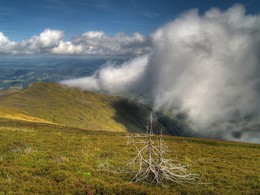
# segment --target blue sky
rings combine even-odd
[[[202,13],[212,7],[217,7],[222,10],[227,8],[236,3],[240,3],[244,5],[248,13],[259,13],[260,1],[256,0],[204,0],[183,0],[181,1],[167,0],[98,0],[94,1],[86,0],[0,0],[0,31],[12,41],[19,41],[27,39],[42,32],[47,28],[65,31],[66,39],[69,39],[73,36],[77,36],[88,31],[102,31],[112,36],[120,31],[129,34],[136,32],[146,35],[150,33],[167,22],[172,20],[180,14],[185,11],[192,8],[198,8]]]

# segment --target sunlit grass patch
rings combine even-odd
[[[14,114],[6,113],[1,113],[0,111],[0,118],[5,118],[13,120],[20,120],[30,122],[43,123],[54,124],[56,124],[47,120],[31,116],[20,113],[12,113]]]

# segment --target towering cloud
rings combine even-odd
[[[151,36],[152,44],[152,51],[150,55],[139,57],[118,67],[113,65],[106,66],[91,77],[63,82],[72,86],[79,86],[86,89],[125,90],[134,89],[149,92],[153,98],[154,109],[163,109],[174,114],[185,113],[187,121],[191,123],[195,130],[209,137],[260,143],[260,19],[260,15],[247,15],[243,6],[236,5],[224,12],[217,9],[211,9],[203,15],[199,15],[197,10],[188,11],[173,21],[160,28]],[[104,35],[100,33],[95,35],[84,35],[80,38],[91,36],[98,40]],[[137,36],[133,40],[138,40],[142,43],[143,37]]]
[[[260,17],[247,15],[245,13],[244,7],[237,5],[224,12],[214,9],[209,10],[204,16],[199,16],[197,10],[193,10],[186,13],[179,18],[159,29],[154,33],[153,38],[154,47],[153,48],[154,54],[151,58],[147,72],[152,73],[155,85],[153,92],[155,108],[162,108],[176,112],[180,111],[186,113],[190,121],[195,124],[198,130],[209,136],[232,139],[240,139],[243,141],[253,141],[258,133],[258,139],[260,139],[260,131],[255,128],[260,128],[258,120],[260,115],[260,45]]]

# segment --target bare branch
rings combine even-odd
[[[189,172],[189,165],[183,165],[180,163],[173,162],[172,160],[165,158],[167,150],[166,149],[165,142],[162,135],[162,130],[160,131],[160,135],[154,136],[152,122],[153,124],[153,116],[150,112],[150,119],[146,126],[146,134],[132,134],[127,136],[128,139],[127,144],[131,144],[135,149],[136,155],[131,161],[126,164],[125,169],[117,169],[106,162],[100,166],[100,170],[109,171],[107,172],[116,173],[129,174],[133,175],[131,182],[146,182],[152,184],[164,186],[168,183],[172,183],[184,185],[189,184],[193,184],[199,180],[199,175]]]
[[[185,184],[193,183],[199,179],[198,175],[189,172],[188,170],[189,166],[174,163],[170,160],[165,158],[164,155],[166,152],[164,145],[164,142],[162,134],[162,129],[160,132],[160,136],[156,136],[157,140],[157,146],[153,140],[154,135],[153,132],[153,127],[152,125],[153,121],[153,117],[151,112],[150,115],[150,125],[149,123],[145,126],[147,131],[146,135],[132,135],[130,139],[137,153],[135,157],[127,164],[133,166],[133,172],[134,176],[132,179],[133,182],[140,182],[144,181],[151,184],[162,185],[166,182],[171,182],[180,184],[184,185]]]

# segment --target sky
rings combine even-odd
[[[180,1],[168,0],[131,0],[127,1],[99,0],[94,1],[82,0],[65,1],[59,0],[0,0],[0,57],[11,56],[33,56],[44,55],[61,56],[108,57],[113,60],[119,57],[127,57],[125,61],[121,64],[111,60],[102,65],[93,75],[60,82],[69,86],[81,88],[85,90],[104,90],[110,92],[135,92],[144,94],[149,99],[154,110],[161,110],[176,116],[184,116],[184,120],[192,126],[193,131],[206,137],[249,142],[260,143],[260,54],[260,0],[254,0],[184,0]]]
[[[240,3],[244,5],[248,13],[254,14],[259,12],[260,2],[256,0],[192,0],[194,1],[186,0],[179,1],[173,0],[89,0],[14,0],[0,0],[0,31],[12,41],[20,41],[28,39],[33,36],[41,33],[46,29],[62,30],[65,34],[65,40],[69,40],[74,36],[78,36],[89,31],[102,31],[111,36],[121,32],[128,34],[138,32],[144,35],[148,35],[164,24],[174,19],[183,12],[196,7],[202,13],[212,7],[217,7],[221,9],[226,9],[236,3]]]

